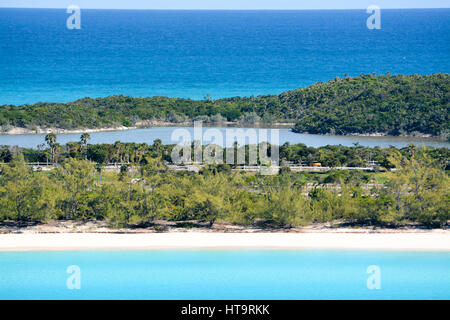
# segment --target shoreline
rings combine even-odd
[[[107,132],[121,131],[137,129],[140,128],[135,126],[133,127],[118,126],[118,127],[105,128],[91,129],[85,128],[87,129],[75,129],[71,130],[56,128],[39,128],[35,130],[29,129],[27,128],[15,127],[5,132],[0,132],[0,135],[36,135],[53,133],[58,134],[67,134],[84,133]]]
[[[159,121],[141,121],[130,127],[120,126],[104,128],[85,128],[77,129],[45,128],[30,129],[21,127],[14,127],[6,131],[0,131],[0,135],[39,135],[52,133],[59,134],[95,133],[100,132],[115,132],[142,129],[148,129],[154,127],[189,127],[194,125],[194,121],[188,121],[179,123]],[[394,136],[383,133],[363,133],[333,134],[314,134],[306,132],[299,132],[293,131],[294,133],[299,134],[323,136],[324,137],[331,136],[354,137],[378,137],[401,138],[410,138],[427,139],[439,141],[447,141],[444,139],[439,136],[434,136],[430,134],[408,135],[402,135]],[[280,122],[270,123],[250,123],[232,122],[228,121],[226,122],[217,122],[203,123],[202,127],[218,127],[223,126],[228,127],[257,128],[288,129],[293,129],[295,123],[284,123]]]
[[[220,233],[186,232],[151,233],[137,234],[109,233],[58,233],[0,234],[0,252],[9,251],[62,251],[85,250],[236,250],[303,250],[307,249],[322,250],[382,250],[421,251],[450,251],[450,231],[439,230],[422,233],[341,233],[319,232],[295,233]]]
[[[192,121],[176,123],[172,122],[156,121],[141,121],[130,127],[122,126],[103,128],[92,128],[70,129],[64,129],[52,127],[50,128],[43,128],[31,129],[20,127],[14,127],[6,131],[1,131],[0,135],[35,135],[52,133],[59,134],[91,133],[100,132],[109,132],[142,129],[148,129],[154,127],[184,127],[193,126],[194,122]],[[244,127],[278,128],[293,127],[296,123],[283,123],[279,122],[273,123],[251,123],[229,122],[210,122],[201,124],[203,127],[220,126],[225,126],[236,127],[240,126]]]

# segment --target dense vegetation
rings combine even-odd
[[[34,171],[25,162],[23,150],[5,147],[0,153],[6,163],[1,164],[0,183],[0,221],[8,220],[45,222],[56,219],[65,220],[105,220],[112,226],[149,226],[154,220],[187,221],[202,221],[212,227],[216,220],[241,225],[283,227],[299,226],[314,222],[344,222],[354,224],[380,226],[400,226],[406,223],[417,223],[430,227],[446,227],[450,218],[450,195],[448,171],[443,168],[447,165],[448,149],[430,149],[411,146],[400,150],[393,148],[388,149],[334,146],[316,149],[298,145],[280,147],[280,154],[289,159],[303,159],[309,155],[324,156],[323,161],[358,161],[368,154],[383,156],[387,167],[396,167],[396,171],[372,172],[332,170],[327,173],[293,173],[285,166],[278,175],[270,176],[232,171],[229,165],[207,165],[198,173],[169,171],[164,159],[170,146],[161,145],[159,140],[152,145],[123,144],[90,146],[86,144],[88,137],[84,135],[79,143],[72,143],[72,152],[60,153],[52,136],[47,137],[48,148],[44,150],[34,150],[35,154],[27,153],[27,157],[39,156],[42,151],[60,164],[50,171]],[[138,170],[130,170],[123,166],[119,172],[105,172],[102,166],[85,158],[97,159],[100,164],[105,163],[106,159],[131,162],[139,165]]]
[[[117,141],[113,144],[88,144],[89,134],[81,134],[80,141],[70,142],[65,145],[58,145],[56,135],[48,134],[45,139],[47,143],[41,145],[36,149],[21,148],[12,146],[0,146],[0,162],[9,163],[19,153],[23,154],[26,162],[33,163],[63,163],[67,158],[84,159],[89,160],[101,165],[120,163],[125,163],[131,166],[145,165],[157,158],[164,164],[172,164],[172,152],[175,145],[163,145],[160,139],[156,139],[152,145],[141,143],[125,143]],[[291,145],[287,142],[281,146],[267,145],[267,155],[269,156],[273,149],[277,147],[281,166],[294,165],[309,165],[317,162],[326,167],[372,167],[379,171],[394,168],[395,164],[391,159],[398,159],[403,157],[409,159],[419,149],[413,145],[398,149],[394,147],[384,148],[377,147],[373,148],[366,147],[356,144],[351,147],[339,145],[329,145],[317,148],[309,147],[304,144]],[[254,165],[249,160],[249,145],[241,146],[236,145],[226,149],[218,147],[217,151],[221,150],[223,155],[222,162],[227,163],[234,167],[238,165]],[[424,152],[434,161],[434,166],[446,170],[450,170],[450,148],[426,148]],[[245,163],[237,163],[238,157],[234,156],[234,162],[230,163],[226,157],[228,152],[236,155],[238,151],[243,151]],[[257,165],[264,164],[259,157],[260,144],[255,148],[257,155]],[[191,162],[194,161],[195,146],[193,142],[191,149]],[[207,155],[206,146],[202,146],[202,154]]]
[[[299,101],[306,106],[295,127],[295,131],[300,132],[341,134],[356,133],[386,133],[390,135],[398,135],[422,133],[447,137],[450,129],[450,76],[439,74],[421,77],[416,75],[410,76],[365,76],[361,78],[349,78],[336,80],[333,84],[317,84],[303,90],[294,91],[290,98],[295,101]],[[315,98],[314,104],[309,102]]]
[[[207,98],[201,101],[165,97],[137,98],[122,96],[115,96],[104,98],[86,98],[67,103],[40,103],[18,106],[6,105],[0,106],[0,126],[4,132],[13,127],[21,127],[31,129],[53,127],[65,129],[110,127],[117,126],[132,126],[147,120],[177,122],[200,120],[207,122],[237,121],[249,123],[262,122],[296,122],[294,131],[325,134],[385,133],[390,135],[417,134],[428,134],[447,137],[450,131],[450,77],[447,73],[423,76],[362,75],[361,77],[345,77],[276,95],[252,97],[241,97],[213,100]]]

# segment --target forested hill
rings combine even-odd
[[[450,124],[450,76],[446,74],[436,74],[429,76],[365,76],[358,78],[351,78],[339,79],[325,83],[319,83],[306,88],[287,93],[288,105],[294,106],[299,112],[295,128],[297,132],[346,134],[353,133],[386,133],[390,135],[396,135],[420,133],[445,136],[449,134]]]
[[[450,131],[449,111],[450,105],[450,75],[443,73],[424,76],[414,75],[409,76],[373,75],[340,78],[324,83],[320,82],[305,88],[301,88],[280,94],[254,97],[241,97],[213,100],[208,99],[198,100],[159,97],[141,98],[118,96],[103,98],[84,98],[73,102],[63,103],[40,103],[18,106],[6,105],[0,106],[0,125],[2,131],[7,131],[13,127],[21,127],[31,129],[51,127],[65,129],[100,128],[119,126],[132,126],[142,120],[158,120],[172,122],[181,122],[193,120],[202,120],[207,122],[239,121],[244,123],[265,122],[296,122],[294,131],[327,134],[356,134],[385,133],[391,135],[416,134],[415,133],[447,136]]]

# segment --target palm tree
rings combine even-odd
[[[122,161],[122,145],[120,141],[116,141],[114,144],[115,156],[115,162],[117,162],[121,163]]]
[[[144,144],[140,144],[135,150],[135,160],[137,163],[141,163],[143,159],[143,155],[145,154],[145,146]]]
[[[153,146],[157,149],[155,150],[159,153],[161,145],[162,145],[162,143],[161,139],[155,139],[153,143]]]
[[[55,143],[53,148],[54,150],[54,161],[55,161],[57,165],[58,163],[58,158],[55,156],[60,153],[62,147],[59,143]]]
[[[85,154],[85,158],[87,161],[87,141],[91,139],[90,134],[88,133],[83,133],[80,138],[80,142],[84,145],[85,145],[86,152]]]
[[[50,133],[45,136],[45,141],[49,146],[51,150],[52,158],[52,163],[54,163],[55,157],[55,147],[57,138],[56,134],[52,133]]]

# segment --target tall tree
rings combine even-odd
[[[57,138],[56,134],[52,133],[50,133],[45,136],[45,141],[48,145],[50,147],[52,158],[52,163],[54,163],[55,159],[55,149]]]
[[[87,161],[87,144],[88,140],[92,139],[91,138],[90,134],[88,133],[83,133],[80,138],[80,142],[85,146],[85,158]]]
[[[161,139],[155,139],[153,143],[153,145],[155,148],[157,152],[158,153],[159,153],[161,145],[162,145],[162,143]]]

